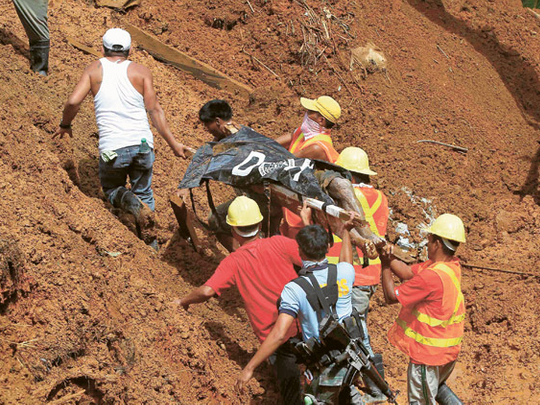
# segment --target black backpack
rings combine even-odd
[[[317,312],[319,323],[319,339],[312,337],[306,342],[299,342],[295,347],[296,351],[300,358],[308,367],[315,364],[323,373],[329,373],[332,377],[332,386],[342,387],[351,385],[359,372],[372,379],[379,389],[387,396],[388,402],[395,403],[395,399],[398,392],[394,393],[376,368],[367,349],[362,342],[364,336],[358,313],[354,308],[351,315],[347,317],[340,323],[336,310],[336,306],[339,294],[337,283],[337,267],[329,263],[328,268],[327,286],[321,288],[315,276],[311,273],[307,274],[309,281],[302,277],[292,280],[304,290],[311,307]],[[347,368],[343,378],[335,379],[334,365]],[[322,318],[322,310],[326,312]]]
[[[360,320],[356,310],[348,317],[343,320],[343,324],[339,322],[339,318],[336,311],[336,307],[339,294],[337,282],[337,266],[329,263],[328,268],[327,285],[321,288],[314,274],[309,271],[306,275],[308,279],[300,277],[292,281],[298,285],[304,290],[307,299],[311,307],[317,314],[319,325],[319,339],[324,348],[323,352],[344,350],[351,340],[355,338],[363,338],[363,331],[360,326]],[[324,309],[325,316],[321,315]]]
[[[305,291],[307,299],[311,307],[317,313],[319,324],[322,320],[322,310],[324,310],[327,316],[331,314],[338,318],[335,310],[338,298],[337,273],[337,266],[334,264],[328,264],[328,271],[327,284],[325,287],[321,288],[315,276],[311,271],[307,273],[308,280],[303,277],[299,277],[293,280],[292,281],[300,286]]]

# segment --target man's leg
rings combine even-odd
[[[347,374],[347,367],[333,363],[321,371],[318,377],[318,385],[313,384],[316,388],[316,398],[324,404],[335,405],[347,405],[351,404],[356,405],[360,405],[364,402],[362,402],[359,394],[354,386],[343,386],[344,380]]]
[[[360,313],[360,321],[364,336],[363,343],[372,358],[374,359],[375,355],[371,346],[367,325],[367,320],[370,300],[376,290],[377,286],[354,286],[352,292],[352,301],[353,307]],[[362,375],[363,380],[366,387],[365,389],[366,393],[362,398],[365,403],[375,403],[383,401],[386,401],[386,397],[382,392],[369,377]]]
[[[128,169],[132,192],[153,211],[155,210],[155,202],[151,185],[153,170],[153,164],[155,160],[154,152],[150,149],[148,152],[142,153],[138,152],[138,146],[134,146],[130,152],[134,154],[132,163]]]
[[[274,367],[276,371],[278,383],[283,404],[288,405],[302,404],[303,402],[301,394],[300,377],[300,373],[295,354],[291,351],[286,343],[279,348],[276,352]]]
[[[360,316],[362,331],[363,329],[364,337],[363,342],[372,357],[374,353],[371,347],[369,335],[367,327],[367,318],[369,309],[369,305],[370,299],[376,290],[376,286],[354,286],[352,290],[352,303],[353,307],[357,310]]]
[[[452,372],[455,366],[455,361],[440,367],[439,384],[437,393],[436,400],[439,405],[463,405],[463,402],[457,396],[445,383],[448,378]]]
[[[208,219],[208,224],[211,230],[215,235],[218,240],[228,251],[232,253],[237,247],[235,245],[235,241],[232,235],[232,230],[231,226],[226,223],[226,218],[229,207],[233,201],[233,199],[228,201],[217,206],[215,213],[210,212]]]
[[[115,197],[121,188],[125,188],[128,172],[128,168],[131,163],[131,157],[126,148],[121,148],[116,151],[117,157],[111,161],[105,162],[100,155],[99,162],[99,176],[102,188],[107,199],[114,206],[119,207],[119,199]]]
[[[455,361],[442,366],[431,366],[415,364],[411,362],[409,365],[407,374],[408,378],[408,394],[409,404],[414,405],[435,405],[439,386],[444,383],[451,373],[455,365]]]
[[[116,150],[117,156],[113,161],[105,162],[100,156],[100,179],[104,192],[110,203],[135,217],[138,237],[148,244],[157,249],[156,239],[152,229],[155,224],[153,217],[153,213],[131,190],[127,190],[125,186],[128,174],[131,176],[131,172],[130,168],[133,162],[133,158],[138,152],[138,146],[121,148]]]
[[[440,385],[444,384],[451,374],[452,373],[455,366],[455,361],[452,362],[442,366],[439,366],[439,385]]]
[[[30,48],[31,64],[32,70],[45,76],[48,71],[49,43],[49,31],[47,21],[47,16],[48,0],[13,0],[18,15],[29,39]]]
[[[158,245],[156,237],[155,226],[156,225],[154,212],[155,208],[155,202],[151,186],[153,170],[153,164],[155,160],[155,156],[153,150],[149,150],[145,152],[139,152],[139,144],[128,148],[132,159],[131,165],[128,168],[128,172],[132,193],[129,203],[129,208],[134,211],[137,222],[137,230],[140,238],[148,245],[158,251]]]

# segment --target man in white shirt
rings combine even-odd
[[[78,112],[81,104],[90,91],[94,96],[96,120],[99,130],[99,176],[104,193],[113,206],[121,208],[134,215],[142,229],[147,228],[152,219],[155,203],[151,186],[153,162],[155,158],[153,136],[150,129],[146,112],[149,113],[152,123],[171,148],[176,156],[185,158],[185,146],[177,141],[169,128],[163,111],[157,99],[150,70],[144,66],[127,60],[131,44],[131,37],[127,31],[118,28],[114,28],[107,31],[103,38],[103,58],[93,62],[85,69],[81,78],[65,105],[61,122],[54,136],[63,137],[66,133],[72,138],[71,123]],[[156,247],[154,236],[139,234],[142,239]],[[125,187],[128,176],[131,186],[130,191]]]

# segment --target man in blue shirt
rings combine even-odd
[[[319,338],[319,317],[308,301],[305,291],[294,282],[289,282],[282,291],[279,315],[273,328],[260,348],[241,373],[237,382],[237,387],[242,391],[244,386],[252,377],[254,370],[274,352],[286,339],[288,329],[297,318],[300,322],[302,329],[304,341],[312,337]],[[299,247],[299,251],[303,264],[300,274],[312,273],[323,288],[327,283],[328,275],[328,262],[326,258],[329,242],[328,233],[319,225],[308,225],[301,230],[296,237]],[[354,220],[358,218],[355,213],[351,213],[351,220],[346,223],[342,246],[337,267],[338,298],[335,309],[340,321],[344,318],[351,315],[352,309],[351,292],[355,277],[355,273],[352,263],[352,247],[349,232],[355,225]],[[308,224],[311,217],[311,210],[305,206],[301,213],[304,224]],[[361,397],[355,388],[350,396]],[[322,317],[325,315],[323,310]]]

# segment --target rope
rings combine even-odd
[[[506,273],[519,275],[530,276],[538,278],[540,278],[540,275],[531,273],[514,271],[484,266],[461,263],[462,266],[474,269],[480,269]]]

